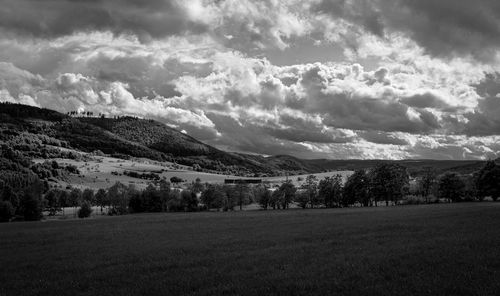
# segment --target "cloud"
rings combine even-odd
[[[441,99],[437,96],[429,92],[426,92],[421,94],[417,94],[407,97],[401,99],[400,101],[405,104],[412,107],[421,108],[430,108],[441,109],[449,107],[449,106],[445,101]]]
[[[375,131],[368,131],[360,133],[360,136],[365,140],[372,143],[380,144],[393,145],[397,145],[402,146],[410,144],[406,139],[400,137],[396,134],[387,133],[383,132]]]
[[[390,1],[376,0],[357,0],[353,1],[337,0],[322,0],[311,8],[313,13],[329,15],[331,21],[341,19],[374,35],[383,38],[393,33],[401,33],[415,41],[428,52],[436,56],[467,55],[472,55],[481,60],[491,60],[492,54],[497,51],[500,41],[497,37],[500,32],[500,5],[495,1],[486,0],[476,1],[461,1],[447,0],[441,1],[423,0],[419,1],[405,0]],[[359,33],[354,36],[358,37],[363,33]]]
[[[55,109],[59,111],[86,110],[114,115],[131,115],[155,119],[226,150],[266,154],[290,154],[301,157],[352,158],[478,158],[495,155],[500,147],[493,140],[500,132],[498,117],[500,92],[497,29],[497,5],[491,1],[473,3],[444,1],[383,1],[379,0],[251,1],[142,1],[125,0],[81,1],[53,0],[50,4],[24,0],[8,0],[0,9],[0,100],[23,103]],[[280,65],[273,63],[273,56],[280,55]]]
[[[147,40],[152,37],[162,37],[189,32],[204,32],[207,28],[203,23],[190,17],[189,9],[180,2],[172,0],[168,1],[160,0],[144,1],[126,0],[84,1],[77,1],[55,0],[49,4],[41,1],[17,0],[6,0],[0,9],[0,26],[8,30],[37,37],[59,37],[82,31],[108,30],[118,34],[132,32],[142,39]]]
[[[128,90],[128,85],[121,82],[103,82],[80,74],[68,73],[61,74],[55,80],[44,80],[26,71],[21,70],[10,64],[0,62],[0,74],[1,97],[2,101],[16,102],[49,108],[65,113],[71,111],[91,111],[111,115],[131,115],[156,119],[163,122],[178,126],[191,126],[194,130],[201,129],[209,130],[213,128],[213,124],[202,111],[195,112],[188,110],[169,106],[168,101],[159,98],[151,99],[143,99],[134,97]],[[10,92],[9,89],[17,89],[15,93]]]

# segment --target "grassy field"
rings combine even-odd
[[[419,206],[315,210],[263,211],[224,213],[190,213],[133,215],[84,220],[0,224],[0,295],[259,295],[500,295],[500,203],[470,203]]]
[[[72,175],[64,181],[59,180],[59,184],[64,188],[68,185],[82,189],[86,188],[97,189],[103,188],[107,189],[117,182],[120,182],[126,185],[133,184],[139,189],[145,189],[150,181],[131,177],[124,175],[124,171],[131,171],[141,173],[154,173],[162,177],[169,179],[175,176],[184,180],[188,183],[192,183],[199,178],[202,183],[224,183],[225,178],[234,179],[244,178],[239,176],[228,175],[193,171],[190,167],[178,165],[168,162],[161,162],[144,159],[136,159],[126,160],[105,156],[91,156],[87,160],[76,160],[56,158],[57,159],[47,159],[56,161],[62,166],[73,165],[79,169],[81,175]],[[261,179],[265,182],[271,183],[271,186],[278,186],[287,179],[292,181],[296,186],[300,186],[309,174],[302,175],[281,176],[273,177],[261,177],[257,178],[243,177],[247,179]],[[334,171],[330,172],[313,174],[320,180],[327,176],[334,176],[338,174],[342,175],[344,182],[353,172],[351,171]],[[46,159],[34,159],[34,163],[44,163]],[[78,153],[74,150],[66,149],[60,149],[66,151],[72,151]]]

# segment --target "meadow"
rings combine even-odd
[[[484,202],[394,207],[269,211],[178,213],[146,214],[96,218],[81,220],[5,223],[0,225],[0,295],[336,295],[499,295],[500,288],[500,203]]]
[[[154,173],[169,180],[172,177],[178,177],[182,179],[187,183],[191,183],[198,179],[203,183],[214,183],[223,184],[225,179],[262,179],[263,181],[272,185],[278,186],[286,180],[290,180],[297,186],[303,183],[307,176],[311,174],[270,177],[245,177],[230,175],[194,171],[189,167],[167,162],[154,161],[145,159],[133,159],[127,160],[115,158],[107,156],[92,156],[88,153],[78,152],[88,158],[84,160],[77,160],[56,158],[52,159],[34,159],[34,163],[42,163],[46,161],[56,161],[62,166],[73,165],[80,171],[80,175],[70,175],[64,180],[57,180],[57,183],[63,188],[70,186],[82,189],[89,188],[96,190],[102,188],[106,189],[118,182],[128,185],[132,184],[141,189],[146,188],[150,181],[126,176],[123,172],[130,171],[141,173]],[[333,176],[339,174],[343,176],[344,182],[353,171],[332,171],[330,172],[312,174],[321,179],[327,176]],[[76,153],[76,150],[64,149],[64,151],[72,151]]]

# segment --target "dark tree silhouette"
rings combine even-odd
[[[476,183],[477,194],[480,200],[482,200],[489,195],[495,202],[500,196],[500,166],[495,163],[496,162],[489,160],[485,165],[477,174],[475,180],[476,180],[475,185]]]
[[[439,179],[438,188],[438,193],[439,197],[447,200],[451,202],[461,201],[465,194],[465,189],[466,185],[464,181],[455,173],[446,173]]]
[[[322,203],[328,208],[336,207],[340,206],[342,199],[342,177],[339,175],[330,177],[326,177],[319,182],[319,196]]]
[[[433,190],[437,184],[437,174],[435,169],[431,167],[425,167],[423,170],[422,175],[417,179],[418,189],[423,197],[425,198],[427,204],[428,202],[429,204],[429,197],[433,191]]]
[[[9,222],[12,217],[13,217],[15,213],[15,209],[9,201],[4,201],[0,200],[0,222]]]
[[[79,210],[78,211],[78,217],[81,218],[85,218],[90,216],[92,212],[92,207],[89,201],[83,201],[81,206]]]
[[[316,205],[318,204],[318,181],[317,176],[313,175],[306,176],[305,183],[301,186],[303,190],[304,190],[307,197],[310,208],[312,208]],[[302,193],[301,196],[303,196]]]
[[[393,164],[383,164],[375,167],[369,174],[370,184],[370,193],[376,202],[379,201],[385,200],[386,206],[388,206],[391,200],[395,205],[402,197],[407,189],[408,191],[409,177],[405,167]]]
[[[357,170],[348,178],[344,186],[343,198],[349,202],[347,203],[353,203],[358,202],[365,206],[370,205],[369,186],[369,180],[367,175],[364,170]]]

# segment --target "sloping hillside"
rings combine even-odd
[[[101,151],[106,154],[122,158],[133,157],[139,157],[162,161],[170,161],[191,166],[199,170],[203,169],[239,175],[275,175],[279,172],[262,161],[248,159],[243,155],[221,151],[158,122],[127,117],[115,119],[107,118],[71,117],[51,110],[17,104],[0,104],[0,142],[30,142],[29,138],[38,138],[42,137],[46,140],[21,148],[34,157],[43,157],[42,150],[47,149],[44,145],[51,145],[71,148],[86,152]]]
[[[124,139],[156,150],[162,152],[171,154],[177,156],[189,156],[206,155],[216,149],[201,142],[189,136],[156,121],[150,120],[144,120],[131,117],[122,117],[117,119],[105,118],[79,118],[81,122],[100,127]]]
[[[92,152],[98,150],[110,155],[121,158],[138,157],[162,161],[171,161],[190,166],[197,170],[207,170],[221,172],[228,174],[250,176],[269,176],[314,173],[326,171],[368,169],[380,163],[397,163],[407,167],[411,175],[417,175],[425,167],[433,167],[439,172],[452,171],[467,174],[477,170],[484,165],[484,161],[426,160],[356,160],[300,159],[286,155],[280,155],[267,157],[222,151],[156,121],[139,119],[131,117],[111,118],[81,117],[72,117],[50,110],[18,104],[0,103],[0,143],[7,144],[27,157],[46,158],[62,152],[50,146],[66,147],[86,152]]]

